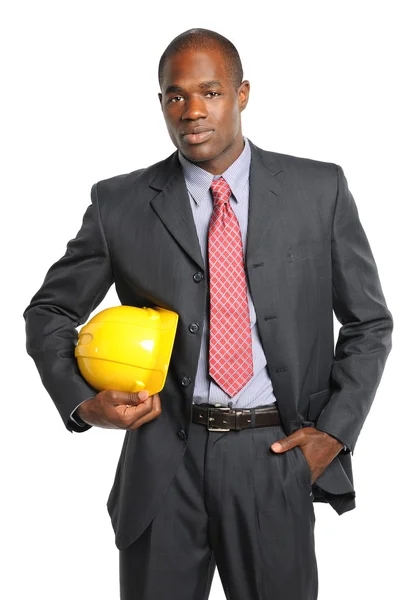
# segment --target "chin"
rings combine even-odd
[[[211,148],[205,143],[204,144],[192,145],[185,145],[180,148],[183,155],[189,160],[193,162],[202,162],[212,160],[216,158],[219,154],[215,149]]]

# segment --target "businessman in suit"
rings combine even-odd
[[[121,598],[128,600],[201,600],[208,597],[216,564],[227,597],[231,600],[309,600],[317,598],[318,579],[315,555],[313,502],[329,503],[339,515],[355,507],[351,456],[380,381],[391,346],[393,321],[381,288],[377,268],[342,168],[335,164],[261,150],[241,133],[241,113],[248,103],[250,84],[244,79],[238,51],[226,38],[210,30],[192,29],[175,38],[162,55],[159,66],[160,104],[176,152],[155,165],[98,182],[92,187],[91,202],[77,236],[68,243],[66,254],[50,268],[43,284],[26,309],[27,349],[36,363],[43,382],[69,431],[83,432],[94,426],[127,430],[107,505],[120,553]],[[112,390],[97,392],[82,379],[75,361],[76,327],[86,321],[114,282],[122,305],[159,306],[178,312],[179,322],[166,383],[160,394],[127,394]],[[334,347],[333,312],[342,325]]]

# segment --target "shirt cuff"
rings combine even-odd
[[[89,425],[82,419],[81,419],[77,413],[77,409],[78,409],[80,405],[88,399],[86,399],[80,403],[71,413],[69,417],[74,423],[80,427],[86,427]]]

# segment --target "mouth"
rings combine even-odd
[[[211,137],[214,132],[214,130],[204,127],[196,127],[187,132],[183,132],[182,135],[184,142],[190,145],[198,144],[207,141]]]

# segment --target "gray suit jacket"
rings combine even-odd
[[[393,319],[383,296],[376,265],[341,166],[262,150],[250,142],[252,154],[247,245],[245,249],[245,267],[257,318],[257,325],[286,435],[310,424],[340,439],[346,446],[313,485],[314,500],[331,504],[339,515],[355,507],[351,455],[377,390],[391,346]],[[68,418],[75,406],[96,393],[80,376],[73,353],[77,337],[76,327],[85,322],[104,297],[114,281],[121,304],[139,306],[159,306],[178,312],[179,322],[167,380],[161,394],[162,414],[155,420],[126,434],[107,505],[120,549],[135,541],[152,520],[185,453],[191,418],[193,390],[200,348],[201,330],[193,334],[189,329],[191,322],[203,323],[207,311],[208,273],[201,254],[182,170],[176,153],[151,167],[98,182],[92,189],[92,203],[84,215],[82,226],[75,239],[69,241],[65,255],[50,268],[43,284],[26,309],[27,350],[36,363],[43,382],[69,431],[80,429]],[[334,349],[333,311],[342,326]]]

